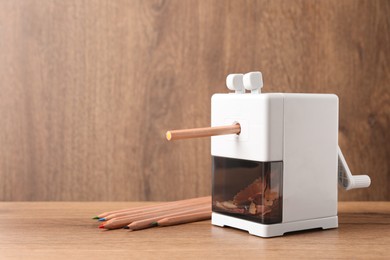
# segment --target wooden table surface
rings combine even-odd
[[[0,259],[152,259],[200,259],[204,258],[213,259],[218,258],[229,259],[257,259],[266,257],[277,258],[333,258],[390,259],[390,202],[339,202],[339,228],[322,231],[318,230],[292,233],[281,237],[264,239],[250,235],[246,232],[228,228],[221,228],[213,226],[207,221],[162,228],[155,228],[132,232],[123,229],[119,230],[106,231],[97,228],[98,223],[90,218],[101,212],[146,204],[147,202],[21,202],[0,202]]]

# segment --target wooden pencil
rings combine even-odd
[[[183,207],[174,208],[166,209],[161,209],[156,211],[148,212],[150,211],[139,213],[131,214],[114,218],[104,222],[108,224],[116,223],[118,221],[130,221],[135,219],[138,220],[147,218],[155,216],[162,215],[169,213],[180,212],[189,210],[194,209],[200,209],[206,207],[211,207],[211,203],[201,203],[203,204],[194,205],[190,205]]]
[[[155,226],[157,222],[161,219],[183,215],[193,214],[201,212],[210,212],[211,215],[211,205],[208,205],[208,206],[196,209],[194,209],[183,211],[167,213],[160,215],[154,216],[150,218],[134,221],[127,226],[131,231],[143,229]]]
[[[186,214],[170,217],[165,218],[157,221],[157,226],[169,226],[187,223],[205,220],[207,220],[211,218],[211,210],[206,211],[193,214]]]
[[[124,217],[128,217],[141,214],[144,213],[152,213],[162,211],[168,211],[174,209],[178,209],[183,208],[183,209],[199,205],[211,205],[211,197],[205,197],[207,198],[201,200],[188,202],[185,203],[169,204],[158,205],[154,207],[145,209],[136,210],[132,210],[118,213],[109,215],[103,218],[102,217],[102,221],[107,221],[116,218]]]
[[[131,208],[124,209],[112,211],[104,212],[98,215],[93,219],[100,218],[104,218],[109,215],[114,214],[120,213],[133,211],[142,210],[158,207],[163,207],[167,205],[171,205],[173,204],[175,205],[188,203],[200,201],[205,200],[210,200],[211,202],[211,196],[207,196],[203,197],[189,199],[176,201],[172,201],[153,205],[143,206]]]
[[[192,206],[191,209],[186,209],[182,208],[176,209],[171,209],[167,211],[162,211],[150,213],[146,213],[134,216],[126,217],[121,217],[112,219],[99,226],[99,228],[111,229],[115,229],[122,228],[136,221],[152,218],[156,218],[160,220],[161,216],[170,215],[190,213],[205,210],[203,209],[211,208],[211,204],[207,204],[209,205],[202,205]]]
[[[242,131],[239,123],[225,126],[208,127],[202,128],[198,128],[179,130],[171,130],[166,132],[166,136],[167,140],[175,140],[193,138],[206,137],[220,135],[234,134],[238,134]]]
[[[186,212],[189,210],[183,209],[171,209],[173,210],[157,212],[149,213],[145,213],[137,215],[127,217],[121,217],[113,219],[110,220],[99,226],[99,228],[112,229],[116,229],[125,227],[127,225],[132,223],[132,222],[150,218],[158,216],[161,216],[169,214],[181,214],[182,212]],[[202,206],[196,206],[191,209],[193,210],[202,210],[202,207],[206,207],[204,205]]]

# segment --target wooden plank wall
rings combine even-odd
[[[348,192],[340,191],[340,200],[390,200],[389,172],[390,141],[389,134],[390,96],[390,1],[383,0],[283,1],[214,1],[176,0],[168,1],[122,0],[59,1],[51,0],[0,0],[0,200],[83,200],[171,200],[211,194],[211,164],[209,139],[201,139],[169,143],[163,139],[166,129],[208,126],[210,122],[210,98],[213,93],[226,92],[225,81],[226,74],[259,70],[263,72],[266,92],[301,92],[336,93],[340,99],[340,144],[353,173],[368,172],[373,179],[372,188]]]

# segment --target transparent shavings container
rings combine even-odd
[[[212,210],[214,212],[263,224],[267,224],[282,223],[282,161],[274,162],[261,162],[213,156],[213,169]]]

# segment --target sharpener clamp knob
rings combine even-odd
[[[228,89],[235,91],[235,93],[242,94],[246,93],[245,92],[245,90],[243,82],[243,74],[229,74],[226,79],[226,84]]]
[[[261,89],[263,86],[263,82],[262,73],[258,71],[254,72],[250,72],[245,74],[229,74],[226,79],[226,85],[229,90],[235,91],[236,94],[244,94],[246,89],[247,90],[251,91],[251,93],[257,94],[261,93]]]
[[[258,94],[261,93],[261,89],[263,86],[263,82],[262,73],[258,71],[256,72],[250,72],[244,75],[243,80],[244,87],[252,93]]]

